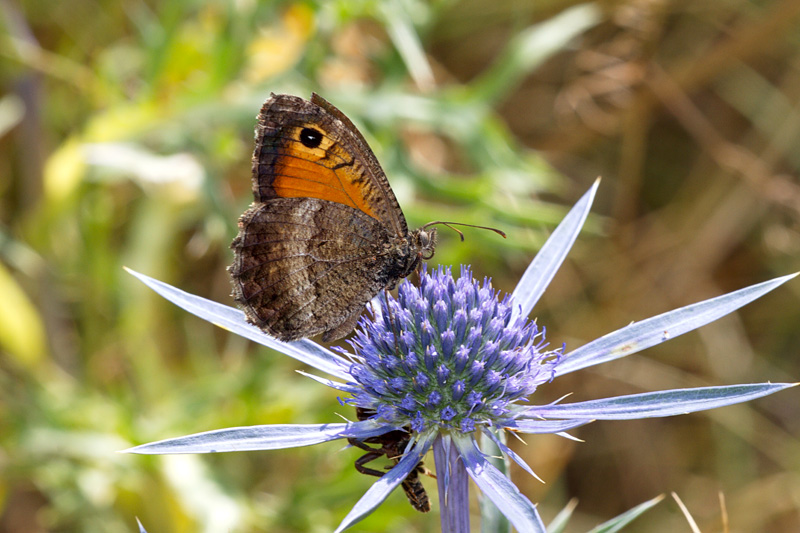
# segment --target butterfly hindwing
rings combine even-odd
[[[352,316],[358,317],[366,303],[387,284],[385,272],[391,260],[381,243],[388,239],[385,229],[377,221],[355,209],[332,202],[310,198],[279,198],[255,205],[241,217],[239,235],[232,244],[236,257],[230,271],[234,281],[234,296],[244,309],[251,322],[273,335],[284,340],[307,337],[333,330]],[[376,273],[370,277],[365,272]]]

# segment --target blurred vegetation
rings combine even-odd
[[[432,263],[468,263],[509,291],[546,235],[597,175],[604,176],[593,218],[536,312],[554,344],[573,347],[629,322],[799,269],[800,3],[795,0],[714,1],[626,0],[611,2],[493,0],[261,2],[254,0],[193,2],[0,0],[0,531],[11,532],[133,532],[138,516],[150,532],[330,532],[373,481],[351,467],[358,454],[335,443],[299,450],[202,456],[141,457],[116,454],[130,445],[239,424],[334,422],[343,411],[330,391],[294,373],[297,363],[227,334],[162,301],[122,270],[123,264],[197,294],[231,304],[226,268],[238,216],[249,202],[253,119],[269,92],[320,93],[356,121],[382,162],[412,226],[439,218],[500,227],[510,235],[506,241],[489,232],[468,231],[465,244],[446,234]],[[661,492],[676,491],[705,532],[722,530],[786,532],[800,531],[800,412],[795,391],[745,405],[675,419],[593,424],[575,432],[585,443],[538,436],[517,447],[547,484],[515,471],[512,477],[548,520],[572,498],[579,498],[572,531],[583,531]],[[575,400],[696,385],[795,380],[800,377],[798,283],[794,282],[731,317],[624,361],[566,377],[541,390],[540,402],[574,391]],[[353,531],[438,531],[438,517],[415,514],[399,492]],[[674,502],[664,502],[638,520],[628,531],[690,531]]]

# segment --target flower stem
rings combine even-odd
[[[440,435],[436,439],[433,446],[441,511],[441,525],[443,533],[470,533],[469,510],[468,476],[457,450],[448,435]]]

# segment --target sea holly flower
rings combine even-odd
[[[534,476],[530,468],[504,442],[503,433],[509,430],[519,434],[556,433],[569,438],[566,431],[597,420],[616,420],[668,416],[700,411],[755,399],[794,386],[786,383],[764,383],[661,391],[577,402],[536,403],[535,390],[557,377],[582,368],[628,356],[711,322],[762,296],[795,276],[784,276],[632,324],[570,351],[547,345],[545,329],[527,317],[566,256],[586,218],[598,183],[575,205],[534,259],[511,295],[500,296],[488,280],[476,281],[466,266],[455,280],[449,268],[423,269],[418,287],[404,281],[396,298],[384,293],[373,302],[371,316],[363,317],[350,343],[352,350],[331,351],[309,340],[282,343],[247,323],[241,311],[194,296],[136,272],[131,273],[167,299],[202,318],[301,361],[331,376],[305,375],[342,393],[342,403],[376,413],[365,420],[341,423],[265,425],[224,429],[160,441],[131,448],[128,452],[150,454],[267,450],[305,446],[338,439],[365,439],[410,427],[411,439],[401,459],[371,486],[337,528],[340,532],[368,515],[413,471],[431,447],[434,452],[443,532],[469,532],[468,476],[519,531],[542,532],[546,530],[534,504],[491,461],[481,448],[492,444]]]

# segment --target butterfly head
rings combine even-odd
[[[412,234],[412,245],[418,252],[421,259],[426,261],[431,259],[435,253],[435,248],[437,240],[437,235],[436,228],[432,228],[428,229],[423,227]]]

